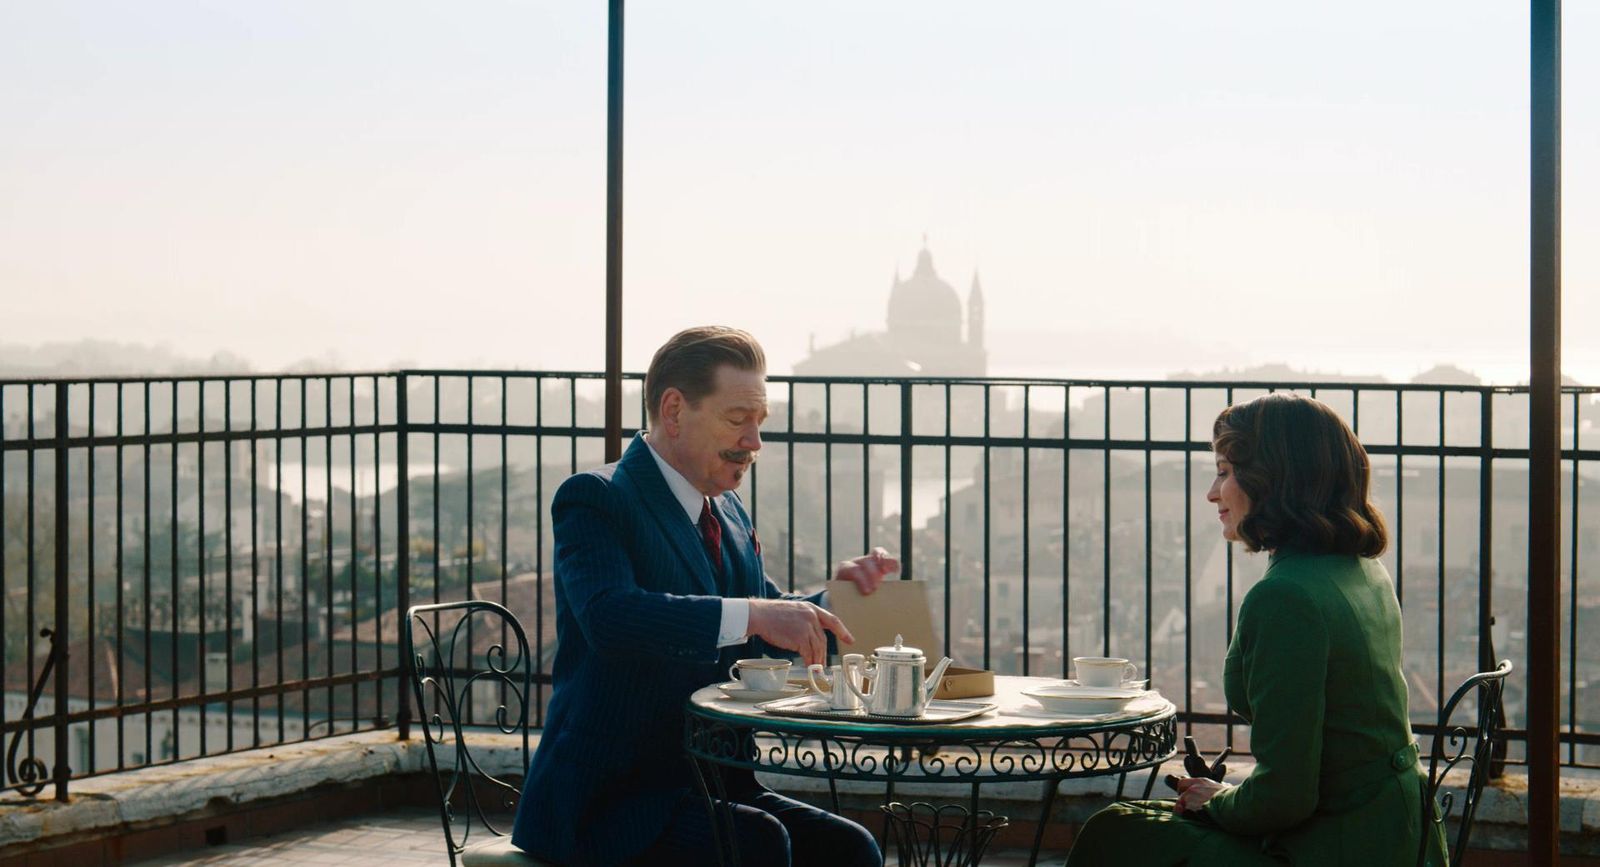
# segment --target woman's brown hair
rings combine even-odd
[[[1251,552],[1287,548],[1316,553],[1377,557],[1388,547],[1385,520],[1370,498],[1371,477],[1369,457],[1352,431],[1332,409],[1319,401],[1290,393],[1274,393],[1224,409],[1213,425],[1213,446],[1218,457],[1229,462],[1239,487],[1251,499],[1249,512],[1236,528],[1240,539]]]

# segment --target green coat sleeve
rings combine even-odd
[[[1318,804],[1329,641],[1327,626],[1306,591],[1292,582],[1266,579],[1253,588],[1243,602],[1231,657],[1235,657],[1249,707],[1240,709],[1251,721],[1251,747],[1257,763],[1252,774],[1239,785],[1216,793],[1206,806],[1207,813],[1225,830],[1238,834],[1261,835],[1287,830],[1310,818]]]

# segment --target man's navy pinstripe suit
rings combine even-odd
[[[723,573],[729,586],[722,589],[694,526],[687,521],[642,437],[636,437],[619,462],[569,477],[558,490],[552,504],[558,645],[553,670],[554,684],[542,740],[527,774],[512,837],[518,847],[567,865],[613,865],[645,851],[662,834],[694,776],[682,747],[683,704],[693,690],[725,679],[732,660],[768,652],[759,640],[718,649],[721,597],[777,597],[784,595],[765,575],[749,517],[735,493],[725,493],[713,500],[723,520]]]

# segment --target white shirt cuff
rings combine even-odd
[[[748,631],[750,604],[748,598],[727,598],[722,600],[719,632],[717,642],[718,648],[744,643]]]

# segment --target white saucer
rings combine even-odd
[[[1065,687],[1086,689],[1115,691],[1120,690],[1128,690],[1143,692],[1148,688],[1149,680],[1135,680],[1125,681],[1118,686],[1111,687],[1087,686],[1074,679],[1066,679],[1050,685],[1054,687]]]
[[[769,701],[801,695],[807,691],[804,687],[792,683],[779,690],[756,690],[748,688],[735,680],[717,685],[718,689],[726,696],[736,701],[753,703]]]
[[[1146,694],[1142,690],[1055,685],[1022,690],[1023,695],[1032,700],[1048,711],[1073,716],[1087,716],[1119,713],[1131,702]]]

